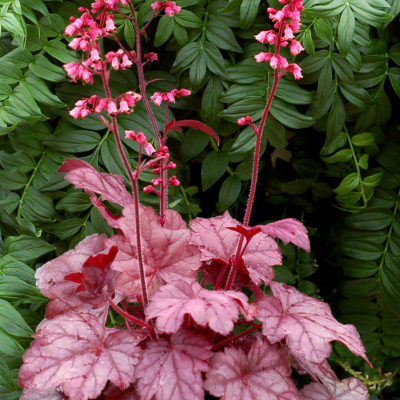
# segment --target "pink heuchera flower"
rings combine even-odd
[[[238,125],[247,125],[252,124],[252,120],[251,116],[245,116],[247,117],[242,117],[238,119]]]
[[[159,106],[161,105],[162,101],[166,101],[168,103],[170,102],[175,103],[175,98],[179,98],[178,99],[182,96],[189,96],[191,93],[191,91],[183,88],[179,90],[178,89],[174,89],[170,92],[161,93],[159,92],[155,92],[151,97],[151,101],[155,104]]]
[[[167,15],[172,16],[176,13],[180,13],[182,7],[176,5],[176,3],[172,1],[167,1],[164,3],[161,1],[157,1],[151,4],[151,8],[155,11],[160,11],[164,10]]]

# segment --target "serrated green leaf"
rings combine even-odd
[[[212,151],[205,157],[202,164],[201,173],[202,187],[203,191],[206,191],[222,177],[226,171],[229,162],[229,158],[226,152],[220,151]]]

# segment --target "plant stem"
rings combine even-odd
[[[112,116],[112,129],[119,153],[126,169],[131,183],[133,194],[133,201],[135,213],[136,236],[137,258],[138,256],[139,271],[143,304],[148,305],[148,298],[145,271],[142,254],[140,222],[139,203],[139,197],[137,181],[137,177],[134,177],[130,164],[125,154],[119,134],[116,116]],[[102,73],[102,79],[107,98],[111,98],[111,94],[109,86],[109,77],[106,71],[106,64],[103,62]]]
[[[146,93],[146,84],[142,60],[141,49],[141,41],[140,39],[141,31],[138,24],[135,11],[131,1],[129,0],[127,2],[131,12],[136,38],[136,62],[140,92],[151,123],[160,148],[164,145],[156,120]],[[160,173],[161,182],[160,205],[160,223],[163,227],[165,220],[165,215],[167,207],[167,198],[168,194],[166,177],[167,178],[163,159],[160,163],[161,172]]]
[[[255,325],[248,329],[238,334],[225,339],[220,342],[216,343],[212,348],[212,351],[214,351],[219,348],[227,344],[244,336],[246,336],[250,333],[260,329],[262,325],[263,324],[255,324]]]

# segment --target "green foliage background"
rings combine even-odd
[[[400,0],[304,0],[303,26],[298,36],[307,51],[295,59],[303,67],[304,80],[296,81],[287,76],[281,80],[264,133],[263,154],[253,224],[290,216],[301,219],[310,230],[313,253],[309,255],[290,246],[284,246],[285,264],[276,268],[277,279],[297,286],[306,293],[328,301],[341,322],[356,324],[375,368],[371,369],[337,345],[331,358],[333,366],[361,378],[371,388],[371,399],[399,399],[400,341],[400,143],[399,134],[400,50],[399,26]],[[82,158],[101,170],[125,175],[111,136],[94,117],[74,121],[67,112],[78,98],[104,93],[99,80],[92,86],[73,85],[66,80],[62,64],[78,58],[68,47],[62,33],[70,15],[78,15],[77,6],[89,6],[89,1],[0,0],[0,232],[0,400],[19,399],[20,393],[16,379],[23,352],[29,345],[30,337],[43,317],[46,300],[35,287],[34,269],[71,248],[84,237],[95,232],[112,233],[85,193],[73,189],[56,171],[66,157]],[[270,27],[265,7],[279,5],[278,0],[177,0],[183,11],[173,17],[163,16],[151,25],[144,45],[147,51],[158,51],[160,61],[146,67],[146,79],[163,78],[148,85],[148,93],[183,87],[191,89],[194,95],[178,101],[172,111],[178,117],[200,119],[215,129],[222,138],[219,148],[206,134],[192,130],[172,135],[169,145],[183,187],[171,191],[170,204],[189,220],[199,215],[212,216],[227,209],[238,219],[242,218],[247,198],[255,138],[250,128],[241,129],[236,122],[239,117],[251,115],[256,122],[260,117],[272,83],[272,70],[263,63],[257,65],[253,56],[266,48],[252,39],[255,34]],[[141,104],[134,114],[117,119],[121,128],[142,131],[152,138],[152,130],[144,108]],[[138,88],[135,70],[112,73],[111,86],[113,94]],[[122,19],[118,35],[128,48],[134,48],[134,32],[129,22]],[[146,22],[151,14],[150,1],[136,0],[140,23]],[[122,139],[134,166],[137,157],[135,145]],[[153,107],[161,127],[164,116],[163,109]],[[155,197],[143,194],[143,203],[156,205]],[[143,186],[151,180],[151,173],[141,176]],[[106,41],[105,48],[114,49],[112,41]]]

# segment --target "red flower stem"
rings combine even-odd
[[[132,187],[134,201],[136,232],[136,242],[138,259],[140,279],[143,303],[146,305],[148,304],[148,297],[144,265],[142,255],[140,228],[139,201],[139,197],[137,181],[137,176],[134,178],[130,164],[125,154],[119,134],[116,116],[112,116],[112,129],[119,153],[129,177]],[[106,71],[106,64],[103,62],[102,71],[102,79],[107,98],[111,98],[111,94],[109,86],[109,75]]]
[[[255,324],[254,326],[236,335],[232,336],[217,343],[212,347],[212,351],[214,351],[223,346],[231,342],[249,334],[250,333],[260,329],[262,326],[262,324]]]
[[[109,298],[109,303],[113,309],[121,315],[128,320],[133,322],[136,324],[145,328],[153,335],[153,329],[145,322],[135,317],[129,313],[125,311],[119,307],[110,299]]]
[[[129,0],[127,2],[131,12],[136,38],[136,63],[138,75],[139,86],[143,101],[149,117],[160,148],[163,146],[163,141],[154,115],[147,97],[146,88],[146,84],[142,60],[141,49],[141,43],[140,38],[141,32],[139,28],[134,8],[131,1]],[[162,181],[161,184],[160,209],[160,222],[163,226],[165,219],[165,214],[167,207],[167,195],[168,191],[166,186],[167,184],[163,161],[161,161],[161,170],[160,177]]]
[[[247,227],[249,223],[253,205],[257,183],[262,135],[266,121],[272,102],[274,98],[279,81],[282,75],[278,71],[277,67],[274,72],[274,82],[263,113],[260,124],[258,128],[253,124],[251,125],[256,134],[256,144],[254,154],[252,176],[250,190],[243,224]],[[228,290],[232,287],[237,271],[241,254],[244,237],[241,235],[234,260],[229,275],[225,289]],[[278,55],[280,50],[280,45],[284,24],[282,24],[278,33],[278,41],[276,47],[275,55]]]

